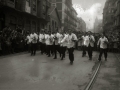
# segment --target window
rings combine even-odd
[[[30,0],[26,0],[26,5],[30,7]]]
[[[33,0],[33,10],[36,11],[36,0]]]
[[[11,0],[9,1],[14,2],[16,0]]]
[[[47,5],[46,4],[45,0],[43,0],[43,5]]]
[[[111,10],[109,10],[109,13],[111,13]]]
[[[43,10],[45,10],[45,6],[43,4]]]

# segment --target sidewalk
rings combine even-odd
[[[97,78],[94,85],[93,86],[92,90],[120,90],[120,62],[119,61],[114,54],[110,53],[108,55],[108,61],[106,62],[107,61],[102,61],[102,64]]]

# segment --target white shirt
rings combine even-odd
[[[38,35],[35,33],[30,35],[31,41],[33,43],[37,43]]]
[[[75,42],[72,40],[76,40],[77,42],[77,37],[73,32],[72,34],[65,37],[61,42],[62,43],[66,41],[67,43],[67,48],[74,48],[75,46]]]
[[[67,45],[67,40],[66,40],[60,44],[62,45],[60,46],[66,47]],[[68,34],[64,34],[63,39],[61,41],[68,37]]]
[[[60,44],[62,39],[63,39],[63,35],[61,34],[59,34],[58,41],[59,45]]]
[[[50,35],[46,34],[45,37],[46,43],[45,41],[46,45],[51,45],[51,43],[50,39],[51,39]]]
[[[51,34],[50,38],[51,36],[51,45],[55,44],[54,43],[54,34]]]
[[[54,41],[55,39],[55,45],[56,45],[60,44],[58,43],[60,35],[61,34],[57,33],[54,35],[55,37]]]
[[[27,37],[27,44],[31,43],[31,39],[29,34]]]
[[[98,44],[96,45],[100,45],[100,48],[105,49],[107,48],[108,39],[105,37],[104,38],[100,38],[98,41]],[[107,43],[106,44],[106,42],[107,42]]]
[[[39,42],[44,43],[45,41],[44,42],[45,37],[44,34],[39,34]]]
[[[94,47],[94,44],[95,40],[93,35],[90,35],[89,38],[89,43],[91,47]]]
[[[84,45],[85,37],[86,36],[82,36],[82,45]]]
[[[88,47],[89,43],[89,36],[84,36],[84,45]]]

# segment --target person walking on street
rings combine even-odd
[[[89,44],[88,43],[87,48],[89,59],[90,60],[92,60],[93,49],[95,41],[94,37],[90,31],[88,33],[88,37],[89,37],[88,42]]]
[[[85,32],[81,38],[82,40],[82,56],[83,58],[86,54],[86,40],[87,36]]]
[[[67,41],[67,46],[69,54],[70,65],[71,64],[72,66],[74,59],[74,54],[73,54],[75,46],[75,42],[77,41],[77,37],[74,33],[73,34],[71,29],[70,28],[68,31],[68,36],[63,38],[64,39],[60,42],[63,43],[66,41]]]
[[[104,34],[101,34],[101,37],[98,41],[97,45],[100,46],[100,52],[98,60],[101,61],[102,54],[104,53],[105,61],[107,61],[107,52],[108,44],[108,40]]]
[[[38,36],[36,33],[32,33],[30,36],[31,40],[31,56],[36,54],[36,48]]]

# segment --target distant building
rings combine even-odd
[[[84,20],[82,18],[78,17],[77,20],[77,31],[84,32],[86,32],[86,24]]]
[[[62,25],[61,23],[62,27],[63,28],[65,29],[63,30],[68,30],[66,29],[70,28],[74,30],[76,30],[77,24],[77,13],[73,7],[72,6],[72,0],[50,0],[51,3],[52,1],[52,5],[57,7],[57,8],[60,18]]]
[[[102,25],[102,20],[97,18],[98,17],[96,17],[94,25],[94,33],[102,33],[103,32]]]
[[[50,2],[49,4],[48,0],[0,0],[0,30],[1,30],[6,26],[10,26],[12,30],[13,29],[16,29],[16,27],[24,28],[27,31],[34,31],[39,32],[41,28],[46,28],[47,26],[47,24],[50,20],[50,18],[48,14],[48,10],[50,7]]]

